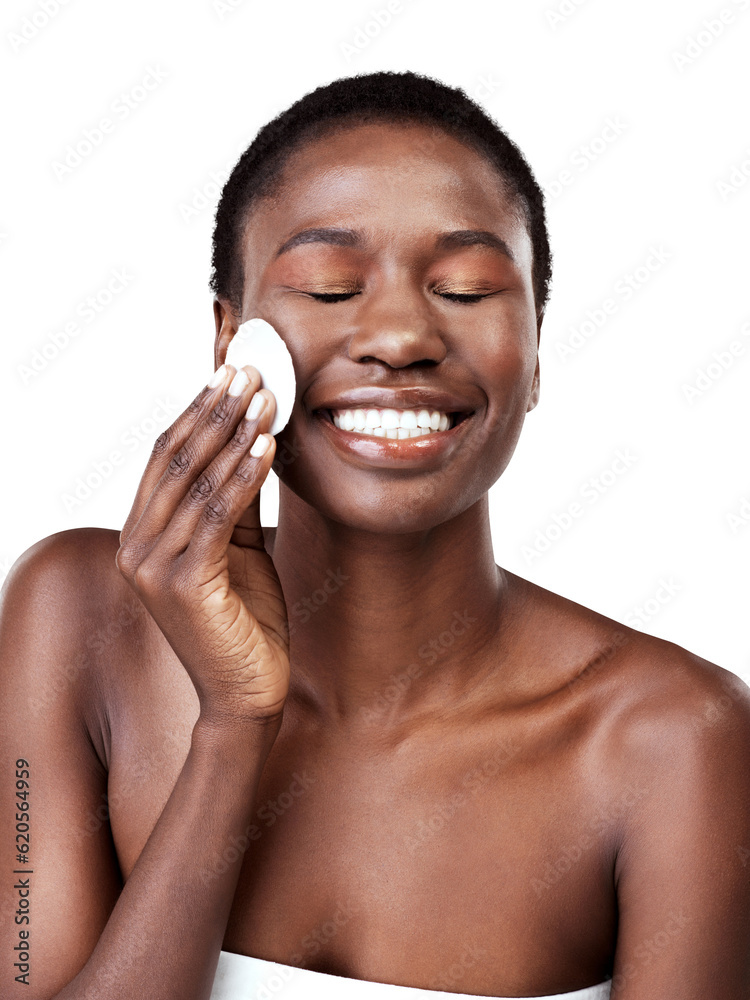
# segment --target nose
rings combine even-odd
[[[438,364],[446,357],[447,349],[437,318],[424,297],[425,293],[407,279],[386,282],[366,296],[357,317],[356,331],[349,344],[349,357],[358,362],[379,361],[393,368],[401,368],[420,363]]]

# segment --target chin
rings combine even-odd
[[[438,474],[415,476],[400,481],[371,482],[364,487],[351,482],[344,484],[329,479],[321,489],[319,478],[306,476],[299,470],[300,475],[284,477],[282,481],[292,492],[326,519],[340,524],[349,529],[383,535],[394,535],[424,532],[457,517],[487,494],[489,486],[479,482],[458,484]]]

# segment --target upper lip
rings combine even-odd
[[[314,410],[329,409],[365,409],[369,408],[384,409],[418,409],[422,408],[446,412],[472,412],[477,408],[471,401],[448,392],[428,387],[418,386],[391,388],[372,386],[358,386],[342,392],[313,407]]]

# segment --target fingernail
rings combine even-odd
[[[259,435],[253,443],[250,449],[250,454],[254,457],[260,457],[267,451],[270,446],[270,442],[267,435]]]
[[[244,369],[239,369],[236,373],[227,391],[229,396],[237,396],[241,394],[244,389],[249,383],[249,378]]]
[[[245,415],[245,419],[252,420],[258,417],[264,408],[266,403],[265,397],[257,393],[253,396]]]
[[[227,365],[222,365],[216,370],[208,383],[208,387],[213,388],[217,387],[225,379],[227,372]]]

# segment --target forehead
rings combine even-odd
[[[519,205],[507,195],[504,180],[486,157],[439,128],[417,124],[371,123],[349,127],[307,142],[288,159],[274,197],[262,199],[252,212],[245,231],[245,245],[257,264],[272,257],[281,245],[298,230],[335,224],[360,231],[372,248],[408,251],[433,240],[436,234],[450,230],[477,229],[493,231],[511,247],[518,265],[531,267],[531,245]]]

